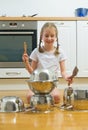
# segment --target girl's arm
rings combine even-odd
[[[30,74],[36,69],[37,63],[36,61],[31,61],[31,63],[30,65],[28,54],[26,53],[24,53],[22,57],[22,59],[25,65],[25,67],[28,71]]]
[[[73,81],[73,80],[70,75],[69,77],[67,73],[66,73],[65,60],[64,60],[60,62],[60,68],[62,77],[67,81],[68,81],[69,86]]]

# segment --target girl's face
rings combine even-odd
[[[44,43],[45,44],[49,45],[53,45],[57,38],[56,37],[56,31],[54,27],[49,28],[48,26],[47,28],[46,28],[43,30],[42,39]]]

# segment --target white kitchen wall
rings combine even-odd
[[[36,13],[39,14],[36,16],[57,16],[60,17],[58,16],[66,17],[64,16],[68,17],[66,16],[70,17],[68,16],[74,17],[75,15],[75,9],[81,7],[88,8],[88,0],[0,0],[0,16],[4,15],[9,16],[20,16],[24,15],[28,16]]]

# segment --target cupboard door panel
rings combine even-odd
[[[88,77],[88,56],[87,58],[88,54],[88,21],[77,21],[77,64],[79,68],[79,71],[78,76],[81,77]]]

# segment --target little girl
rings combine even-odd
[[[27,53],[25,51],[22,57],[23,61],[25,62],[26,68],[30,74],[36,69],[47,69],[52,71],[53,72],[58,74],[59,70],[59,66],[60,68],[61,74],[64,79],[70,84],[72,83],[72,79],[70,75],[69,77],[66,72],[65,63],[66,58],[64,54],[62,49],[60,47],[58,43],[58,32],[57,28],[54,23],[50,22],[46,22],[48,23],[45,23],[41,29],[40,36],[39,47],[34,49],[30,56],[31,61],[31,65],[29,62],[29,57]],[[59,93],[59,92],[58,88],[56,88],[51,92],[51,96],[55,97],[54,98],[55,103],[59,103],[60,98]],[[30,89],[27,95],[27,99],[29,103],[31,96],[34,94]],[[55,43],[57,43],[57,45],[55,48]]]

